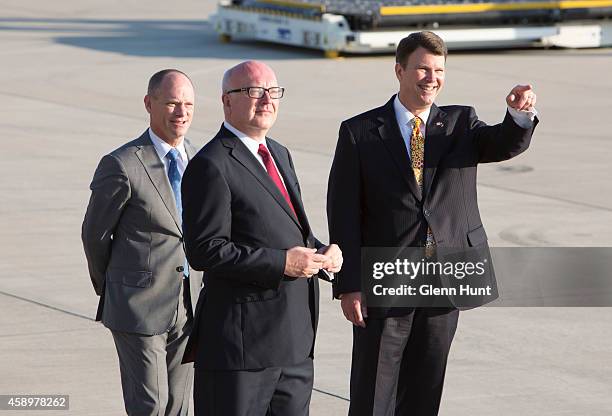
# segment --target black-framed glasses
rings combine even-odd
[[[245,88],[240,88],[226,91],[226,94],[229,94],[239,92],[247,92],[247,94],[250,98],[261,99],[267,91],[271,99],[279,99],[283,97],[285,88],[281,87],[272,87],[268,88],[260,87],[243,87]]]

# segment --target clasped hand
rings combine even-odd
[[[288,250],[286,254],[286,261],[284,274],[291,277],[311,277],[316,274],[322,269],[326,270],[332,273],[340,271],[343,262],[342,253],[339,247],[335,244],[323,247],[318,250],[312,248],[298,247],[294,247]]]

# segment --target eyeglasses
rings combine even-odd
[[[281,87],[272,87],[268,88],[258,87],[245,87],[243,88],[235,89],[226,91],[226,94],[229,94],[239,92],[247,92],[247,94],[250,98],[261,99],[267,91],[271,99],[279,99],[283,97],[285,88]]]

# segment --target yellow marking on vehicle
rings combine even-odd
[[[397,6],[381,6],[379,10],[382,16],[403,15],[446,14],[477,13],[483,12],[498,11],[548,10],[557,9],[565,10],[570,9],[599,8],[612,7],[612,0],[562,0],[558,1],[543,1],[527,2],[505,3],[483,3],[444,5]]]

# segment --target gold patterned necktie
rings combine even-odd
[[[425,140],[420,128],[422,121],[419,117],[414,117],[413,122],[413,127],[410,142],[411,164],[416,181],[422,192],[423,188],[424,157]],[[427,237],[425,245],[427,247],[431,247],[435,246],[435,239],[429,225],[427,231]]]
[[[422,191],[423,185],[424,152],[424,138],[420,130],[421,120],[418,116],[413,119],[414,123],[410,141],[411,159],[412,168],[418,185]]]

